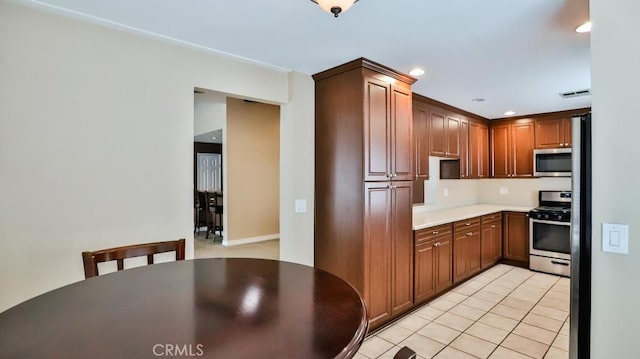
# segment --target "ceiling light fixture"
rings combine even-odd
[[[471,100],[471,101],[476,102],[483,102],[486,100],[483,98],[474,98],[472,99]]]
[[[579,33],[585,33],[590,32],[592,27],[592,23],[589,21],[577,27],[575,31]]]
[[[410,75],[415,76],[419,76],[424,74],[426,72],[423,69],[419,68],[413,68],[409,73]]]
[[[514,111],[510,110],[508,111],[507,111],[503,114],[506,116],[512,116],[516,114]]]
[[[354,3],[359,0],[310,0],[319,5],[321,9],[328,13],[334,14],[334,17],[338,17],[339,14],[347,11]]]

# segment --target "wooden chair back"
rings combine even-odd
[[[98,275],[98,263],[113,261],[117,261],[117,271],[124,270],[124,259],[134,257],[147,256],[147,262],[149,265],[154,263],[154,254],[176,251],[176,260],[185,260],[185,239],[178,239],[180,240],[148,243],[126,246],[112,248],[94,251],[88,251],[82,252],[83,263],[84,263],[85,278],[90,278]]]

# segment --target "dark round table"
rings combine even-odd
[[[113,273],[78,282],[41,295],[0,313],[0,358],[147,358],[170,357],[234,358],[348,358],[355,354],[367,333],[368,323],[364,301],[350,285],[332,274],[303,265],[269,260],[238,258],[189,260],[158,264]]]

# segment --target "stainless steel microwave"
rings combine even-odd
[[[538,149],[534,150],[534,176],[541,177],[570,177],[572,168],[572,152],[571,148],[555,148],[553,149]]]

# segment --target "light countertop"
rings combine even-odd
[[[413,213],[413,230],[417,230],[434,226],[453,222],[479,216],[504,211],[511,211],[526,212],[530,211],[533,207],[502,205],[477,204],[473,205],[445,209],[420,212]]]

